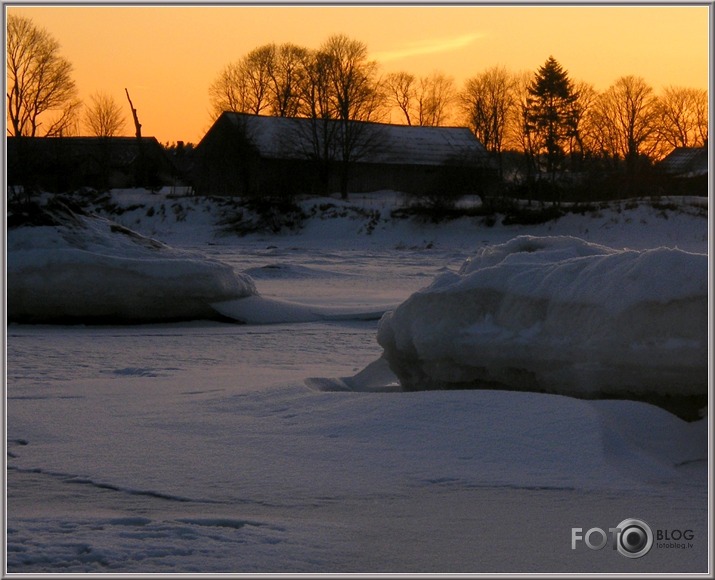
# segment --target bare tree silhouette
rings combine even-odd
[[[52,136],[61,134],[74,124],[80,105],[75,84],[71,77],[72,67],[69,61],[59,55],[60,44],[45,30],[36,27],[31,19],[10,14],[7,21],[7,58],[6,65],[8,110],[8,134],[15,136],[37,136],[42,126],[44,135]]]
[[[598,97],[594,106],[594,122],[599,132],[599,138],[604,151],[625,160],[627,173],[632,176],[637,172],[639,156],[652,154],[657,147],[658,135],[656,130],[658,117],[657,99],[652,88],[640,77],[626,76],[620,78]]]
[[[115,136],[122,132],[126,124],[126,120],[119,105],[110,95],[100,92],[96,92],[90,98],[91,103],[85,110],[84,120],[85,126],[91,135],[99,137],[110,137]]]
[[[704,146],[708,139],[708,95],[706,90],[669,86],[664,89],[658,100],[658,131],[662,141],[672,148]]]
[[[459,95],[460,105],[467,124],[475,135],[485,147],[487,151],[496,155],[499,161],[500,174],[502,172],[501,155],[509,121],[515,110],[517,102],[517,78],[502,67],[492,67],[481,74],[466,81],[464,89]]]

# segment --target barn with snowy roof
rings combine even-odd
[[[484,147],[466,127],[421,127],[353,121],[346,123],[336,120],[260,116],[225,111],[216,121],[196,148],[193,180],[196,193],[219,195],[256,195],[354,193],[391,190],[412,194],[436,194],[448,188],[451,193],[478,193],[494,175],[494,166]]]

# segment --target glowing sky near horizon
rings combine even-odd
[[[210,125],[208,87],[224,66],[262,44],[289,42],[316,49],[332,34],[343,34],[365,43],[383,73],[403,70],[420,76],[438,71],[455,78],[457,85],[492,66],[501,65],[514,72],[535,71],[552,54],[575,81],[587,81],[602,91],[622,75],[641,76],[658,91],[668,85],[699,88],[709,88],[709,7],[705,5],[601,6],[254,6],[6,6],[7,13],[28,16],[60,42],[62,55],[74,65],[74,77],[83,101],[98,90],[111,95],[126,109],[126,135],[134,132],[124,88],[128,88],[143,126],[143,134],[156,136],[161,142],[176,141],[198,142]]]

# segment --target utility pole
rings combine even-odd
[[[125,88],[125,92],[130,105],[134,121],[136,132],[135,134],[138,139],[141,139],[141,125],[137,115],[137,111],[134,107],[128,92],[128,89]]]

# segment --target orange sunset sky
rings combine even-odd
[[[123,88],[128,88],[143,127],[141,132],[162,142],[182,140],[197,143],[210,125],[208,88],[223,67],[258,46],[272,42],[289,42],[315,49],[331,35],[341,33],[367,44],[371,57],[379,62],[383,73],[401,70],[420,75],[438,71],[454,77],[459,88],[465,79],[498,64],[514,72],[535,71],[552,54],[575,80],[587,81],[602,91],[623,74],[641,76],[657,91],[668,85],[698,88],[709,88],[709,28],[711,16],[709,5],[551,6],[482,5],[460,6],[305,6],[179,6],[15,6],[6,4],[6,11],[30,17],[39,26],[48,30],[61,44],[61,54],[73,64],[76,83],[83,101],[98,90],[111,95],[126,109],[126,135],[133,135],[133,124]]]

